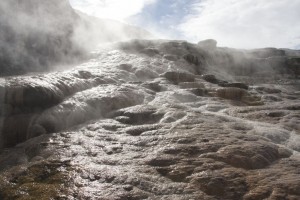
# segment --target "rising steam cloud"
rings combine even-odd
[[[76,14],[71,8],[68,1],[62,1],[54,0],[45,2],[38,0],[21,1],[17,0],[11,1],[1,1],[0,6],[0,48],[1,54],[0,58],[1,62],[0,75],[6,75],[21,74],[32,71],[44,71],[54,64],[82,54],[80,48],[71,40],[75,25],[78,18]]]
[[[242,0],[244,1],[236,0],[197,0],[192,4],[190,5],[191,13],[185,17],[178,27],[184,36],[190,41],[197,41],[209,38],[213,38],[219,41],[220,46],[228,46],[236,48],[263,48],[261,47],[294,48],[299,49],[300,39],[300,20],[300,0]]]
[[[65,63],[65,64],[80,60],[85,56],[87,52],[96,47],[99,43],[117,41],[128,39],[150,37],[150,33],[134,27],[110,20],[102,20],[74,11],[67,0],[52,0],[48,1],[36,0],[29,0],[25,1],[17,0],[1,1],[0,6],[0,76],[22,74],[30,72],[51,70],[55,65]]]

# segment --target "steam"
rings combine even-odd
[[[14,0],[10,1],[1,1],[0,6],[0,31],[1,68],[0,75],[6,75],[21,74],[33,71],[45,71],[52,65],[58,62],[67,61],[78,56],[82,53],[81,49],[70,40],[74,30],[75,23],[78,18],[69,5],[67,1],[62,1],[54,0],[45,2],[37,0],[21,1]]]
[[[112,20],[103,20],[88,16],[84,14],[76,12],[70,5],[69,0],[52,0],[48,1],[36,0],[29,0],[25,1],[15,0],[9,1],[0,1],[0,76],[22,74],[30,72],[41,72],[53,69],[55,65],[62,65],[81,61],[89,52],[100,44],[136,38],[142,38],[151,37],[151,34],[141,29]]]
[[[228,46],[238,48],[259,48],[271,46],[280,48],[284,47],[289,48],[299,48],[300,40],[299,36],[300,28],[299,20],[300,14],[300,1],[296,0],[283,0],[279,1],[259,0],[245,0],[241,1],[237,0],[224,0],[220,1],[216,0],[196,0],[197,3],[191,4],[190,8],[192,11],[190,15],[187,15],[179,26],[179,30],[191,41],[197,41],[208,38],[214,38],[220,41],[221,46]]]
[[[152,34],[140,28],[113,20],[109,19],[102,19],[87,15],[78,11],[77,10],[77,14],[81,17],[75,28],[74,33],[72,39],[74,43],[83,48],[88,52],[89,51],[93,50],[99,46],[107,43],[124,41],[132,39],[151,39],[155,37]]]
[[[3,142],[2,133],[4,122],[4,117],[2,115],[6,114],[2,112],[4,112],[2,107],[1,106],[2,105],[3,105],[4,100],[5,96],[5,92],[4,89],[6,88],[1,87],[3,85],[5,85],[5,79],[1,78],[0,78],[0,150],[3,146]]]

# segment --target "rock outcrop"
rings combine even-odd
[[[60,72],[11,77],[0,80],[0,127],[1,139],[0,162],[0,199],[120,199],[300,199],[300,181],[299,177],[300,153],[300,126],[299,81],[290,70],[285,70],[289,65],[281,65],[283,60],[289,59],[288,54],[275,60],[285,74],[270,65],[265,65],[263,70],[271,70],[273,76],[264,77],[256,75],[268,58],[257,58],[250,52],[219,48],[212,51],[184,41],[163,41],[135,40],[130,42],[124,42],[105,51],[99,51],[94,58],[74,68]],[[239,67],[250,70],[247,74],[234,71]]]
[[[201,48],[205,48],[204,49],[212,51],[216,49],[217,45],[217,41],[213,39],[209,39],[205,40],[198,42],[198,46]]]

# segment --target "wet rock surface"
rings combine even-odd
[[[207,49],[181,41],[134,41],[121,44],[121,50],[99,51],[92,60],[66,71],[7,78],[0,81],[1,115],[0,123],[1,137],[0,170],[0,199],[204,199],[300,199],[300,181],[300,127],[299,80],[291,77],[278,75],[279,79],[265,79],[254,76],[238,76],[223,65],[227,61],[222,53],[223,64],[211,63],[208,54],[218,55],[223,49]]]

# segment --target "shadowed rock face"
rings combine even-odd
[[[257,58],[248,52],[222,48],[208,49],[182,41],[154,41],[134,40],[96,53],[93,59],[71,69],[60,72],[8,78],[0,80],[0,124],[1,142],[0,165],[0,199],[28,198],[41,199],[49,198],[58,199],[229,199],[299,199],[300,127],[299,81],[288,69],[284,75],[269,65],[264,70],[270,69],[273,73],[271,77],[261,77],[256,74],[261,68],[261,58]],[[246,76],[240,76],[233,70],[239,66],[244,67],[251,66],[254,70]],[[275,59],[274,61],[282,70],[289,66]]]

